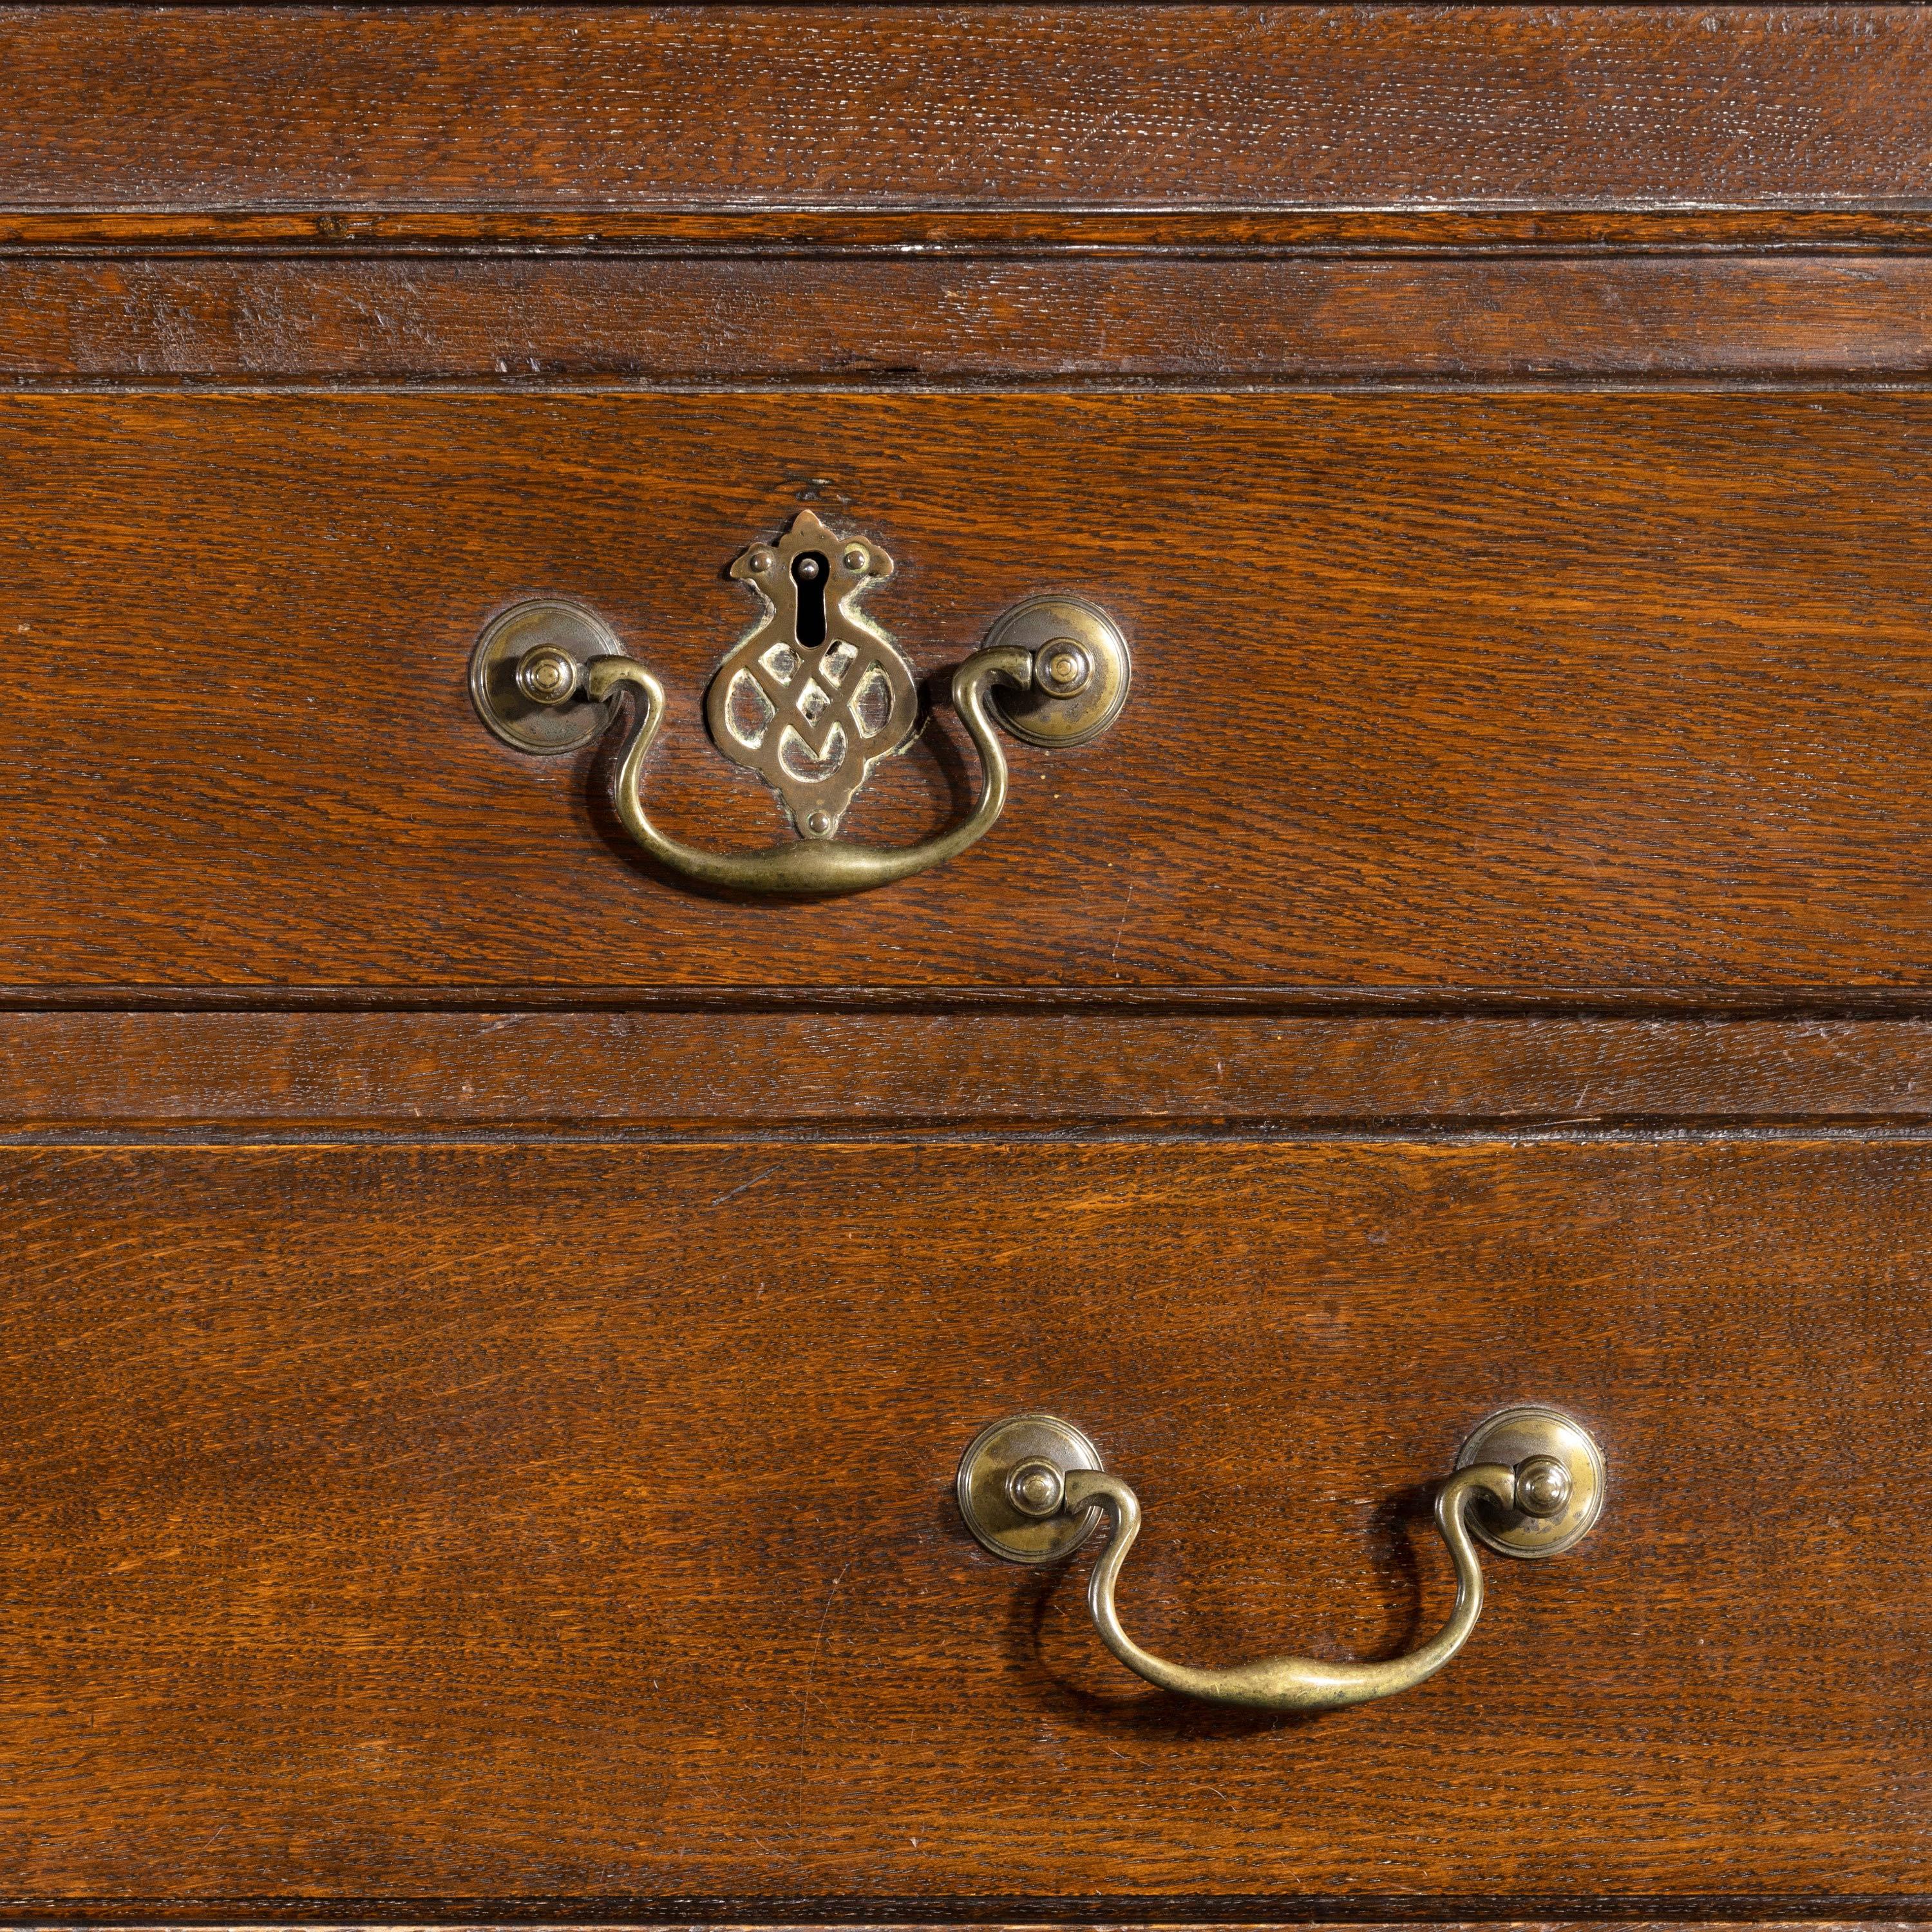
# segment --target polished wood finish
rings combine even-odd
[[[338,1127],[370,1132],[770,1132],[997,1125],[1018,1130],[1314,1126],[1343,1130],[1391,1120],[1461,1130],[1784,1124],[1932,1126],[1932,1021],[1454,1016],[1316,1016],[1301,1012],[1011,1010],[982,1004],[940,1013],[812,1008],[752,995],[699,1012],[0,1012],[0,1131],[22,1135],[203,1130],[262,1136]]]
[[[0,67],[11,79],[0,153],[4,201],[15,207],[469,208],[860,208],[899,202],[968,209],[1007,202],[1042,208],[1601,205],[1924,208],[1932,107],[1932,24],[1913,6],[1318,8],[1034,4],[1012,7],[104,8],[17,6],[0,11]]]
[[[1932,934],[1932,774],[1925,706],[1932,399],[1849,395],[814,396],[14,398],[0,404],[0,618],[16,746],[4,799],[15,868],[0,915],[0,982],[16,986],[457,987],[1250,986],[1622,993],[1925,988]],[[928,674],[956,664],[1006,604],[1046,586],[1084,591],[1117,616],[1136,652],[1136,695],[1108,736],[1078,754],[1016,752],[1012,800],[996,833],[964,859],[874,896],[805,906],[701,898],[651,874],[616,826],[592,764],[520,759],[488,736],[467,698],[467,654],[491,610],[537,590],[583,597],[665,679],[674,710],[648,788],[666,826],[724,846],[778,836],[769,794],[716,754],[698,722],[703,685],[752,612],[722,568],[802,502],[886,542],[902,568],[868,604]],[[970,780],[944,712],[912,754],[881,770],[852,815],[854,835],[907,842],[959,813]]]
[[[578,212],[566,207],[430,208],[398,205],[341,209],[194,207],[0,208],[0,250],[28,254],[97,249],[131,258],[152,250],[262,254],[295,247],[307,256],[377,249],[425,260],[481,248],[502,255],[533,248],[592,254],[712,249],[942,249],[959,254],[1018,248],[1071,254],[1094,249],[1214,249],[1226,253],[1315,250],[1356,253],[1546,248],[1705,252],[1769,247],[1816,256],[1921,250],[1932,239],[1932,207],[1862,206],[1827,209],[1749,204],[1725,208],[1601,206],[1588,208],[1202,208],[1134,206],[1106,209],[903,206],[805,209],[743,206],[697,209],[631,206]]]
[[[1929,763],[1932,14],[1914,7],[1028,5],[0,8],[0,1922],[22,1925],[1478,1926],[1902,1924],[1930,1916],[1924,1241],[1932,1193],[1932,763]],[[464,689],[470,644],[493,608],[534,590],[586,598],[667,678],[674,716],[648,794],[673,828],[748,845],[778,824],[696,726],[703,683],[751,614],[722,567],[802,504],[883,538],[901,568],[869,608],[937,675],[1028,592],[1084,590],[1126,626],[1138,682],[1116,732],[1072,757],[1019,752],[1007,818],[962,862],[861,902],[756,906],[692,896],[635,860],[594,759],[540,767],[486,737]],[[1544,1568],[1502,1564],[1469,1651],[1413,1696],[1307,1724],[1276,1724],[1155,1697],[1101,1653],[1068,1575],[1009,1570],[964,1535],[947,1490],[974,1427],[1032,1402],[1085,1424],[1149,1505],[1123,1594],[1131,1628],[1182,1657],[1389,1654],[1446,1607],[1427,1486],[1489,1408],[1527,1396],[1576,1408],[1610,1452],[1610,1510],[1582,1550]],[[859,835],[910,841],[961,809],[968,779],[944,712],[854,813]]]
[[[1834,1894],[1751,1899],[1719,1894],[1642,1900],[1646,1916],[1575,1916],[1588,1902],[1550,1894],[1508,1902],[1502,1918],[1472,1918],[1457,1916],[1497,1906],[1494,1894],[1418,1900],[1384,1894],[1359,1916],[1349,1900],[1289,1902],[1240,1900],[1245,1916],[1228,1916],[1219,1900],[1111,1898],[1085,1903],[1106,1914],[1057,1910],[1049,1922],[1070,1932],[1112,1932],[1114,1928],[1160,1924],[1165,1932],[1202,1932],[1236,1924],[1261,1932],[1394,1932],[1425,1923],[1447,1932],[1900,1932],[1925,1922],[1914,1899],[1893,1895]],[[697,1925],[731,1932],[782,1925],[795,1932],[848,1932],[861,1925],[883,1932],[940,1932],[940,1928],[969,1925],[992,1932],[1022,1932],[1048,1922],[1028,1914],[1030,1901],[982,1896],[948,1900],[945,1918],[920,1918],[928,1902],[906,1899],[902,1911],[882,1911],[874,1902],[814,1898],[756,1900],[761,1916],[746,1919],[740,1901],[679,1898],[675,1922],[652,1918],[648,1906],[609,1903],[600,1916],[556,1918],[553,1900],[495,1901],[500,1910],[481,1912],[472,1901],[436,1901],[440,1916],[430,1917],[422,1900],[385,1901],[388,1912],[376,1919],[345,1912],[332,1901],[306,1901],[299,1926],[290,1924],[282,1900],[208,1901],[199,1904],[194,1923],[207,1932],[235,1932],[272,1924],[287,1932],[354,1923],[370,1932],[429,1932],[429,1927],[468,1926],[484,1932],[568,1926],[572,1932],[680,1932]],[[58,1913],[34,1917],[37,1932],[112,1926],[119,1932],[161,1932],[161,1926],[98,1901],[80,1906],[64,1900]],[[1774,1906],[1781,1916],[1766,1918],[1752,1913]],[[1542,1908],[1537,1917],[1510,1917]]]
[[[1918,1695],[1932,1612],[1907,1499],[1928,1482],[1919,1232],[1932,1210],[1932,1143],[1636,1137],[1576,1142],[878,1144],[11,1150],[0,1163],[13,1258],[0,1345],[15,1407],[0,1544],[4,1868],[38,1899],[421,1898],[614,1898],[952,1900],[1238,1898],[1490,1896],[1922,1894],[1932,1855]],[[1570,1406],[1601,1435],[1612,1486],[1601,1529],[1562,1562],[1492,1568],[1491,1606],[1465,1656],[1416,1694],[1303,1724],[1169,1702],[1123,1676],[1086,1625],[1078,1576],[1004,1567],[963,1534],[948,1494],[954,1460],[980,1423],[1041,1404],[1082,1422],[1144,1497],[1150,1526],[1123,1584],[1125,1611],[1150,1642],[1210,1660],[1284,1644],[1334,1656],[1388,1652],[1443,1610],[1446,1566],[1418,1514],[1469,1425],[1525,1394]],[[1507,1794],[1508,1831],[1474,1828],[1475,1794]]]
[[[0,348],[0,380],[467,381],[509,384],[568,379],[1043,382],[1515,379],[1922,376],[1932,371],[1932,256],[1906,254],[1834,257],[1589,254],[1507,257],[1178,259],[1172,256],[925,256],[910,262],[880,254],[496,258],[230,256],[134,261],[63,256],[0,261],[0,310],[20,320]]]

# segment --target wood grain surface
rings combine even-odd
[[[0,797],[10,830],[0,920],[0,985],[260,988],[1256,986],[1649,994],[1927,988],[1932,938],[1932,765],[1928,762],[1932,556],[1919,508],[1932,484],[1932,398],[1895,394],[898,396],[16,397],[0,404],[0,662],[13,696]],[[901,569],[868,604],[928,674],[955,664],[1019,596],[1064,586],[1113,611],[1135,650],[1135,695],[1109,736],[1073,754],[1017,750],[1006,817],[966,858],[880,893],[832,904],[731,903],[694,896],[646,869],[614,824],[595,759],[535,762],[500,748],[473,716],[464,682],[471,644],[491,611],[534,591],[583,598],[665,680],[672,715],[647,784],[661,823],[722,847],[778,836],[770,795],[716,755],[697,722],[704,682],[754,614],[724,568],[804,503],[887,544]],[[849,830],[889,844],[916,839],[961,812],[971,777],[946,713],[861,796]]]
[[[0,134],[0,202],[21,208],[703,208],[1155,206],[1926,208],[1925,148],[1932,133],[1932,22],[1915,6],[1301,7],[1156,6],[167,8],[15,6],[0,14],[0,68],[10,79]]]
[[[1098,250],[1256,252],[1331,250],[1361,254],[1426,251],[1576,250],[1716,254],[1736,249],[1774,248],[1806,256],[1922,251],[1932,241],[1932,207],[1682,206],[1312,208],[1177,207],[1155,203],[1096,209],[1024,205],[796,208],[757,205],[705,208],[517,208],[129,206],[38,208],[0,206],[0,254],[32,256],[98,250],[129,259],[152,254],[395,254],[422,260],[484,250],[505,256],[540,250],[593,254],[717,250],[939,250],[961,256],[1017,250],[1072,254]]]
[[[1192,1900],[1199,1918],[1177,1916],[1174,1901],[1108,1898],[1104,1920],[1062,1909],[1050,1921],[1069,1932],[1108,1932],[1111,1927],[1157,1924],[1174,1932],[1208,1932],[1208,1928],[1239,1924],[1252,1931],[1391,1932],[1426,1923],[1448,1932],[1900,1932],[1925,1922],[1912,1899],[1888,1896],[1852,1898],[1843,1894],[1778,1898],[1778,1918],[1753,1917],[1749,1902],[1712,1894],[1648,1901],[1647,1910],[1669,1916],[1565,1916],[1578,1910],[1577,1900],[1537,1900],[1552,1908],[1536,1918],[1457,1917],[1493,1900],[1429,1900],[1426,1917],[1418,1917],[1412,1902],[1394,1897],[1379,1902],[1390,1917],[1364,1914],[1350,1904],[1347,1918],[1324,1918],[1318,1908],[1296,1908],[1294,1916],[1230,1916],[1225,1900]],[[635,1910],[560,1922],[538,1910],[549,1901],[500,1901],[495,1912],[449,1900],[440,1917],[401,1912],[396,1900],[388,1918],[360,1921],[371,1932],[426,1932],[429,1926],[464,1925],[477,1932],[520,1932],[567,1922],[573,1932],[666,1932],[698,1924],[723,1932],[779,1924],[802,1932],[844,1932],[861,1924],[875,1932],[938,1932],[939,1927],[970,1924],[993,1932],[1021,1932],[1047,1922],[1028,1913],[1024,1900],[952,1900],[946,1919],[919,1918],[916,1900],[910,1916],[847,1899],[838,1901],[842,1916],[830,1919],[809,1900],[764,1901],[767,1916],[748,1922],[731,1910],[732,1900],[680,1899],[686,1916],[669,1922]],[[242,1916],[230,1900],[228,1913],[200,1912],[194,1922],[208,1932],[230,1932],[245,1924],[254,1932],[304,1932],[306,1927],[342,1925],[347,1916],[327,1901],[304,1901],[304,1916],[293,1922],[285,1911]],[[64,1900],[58,1914],[34,1918],[38,1932],[114,1925],[119,1932],[159,1932],[161,1924],[114,1910],[104,1902],[80,1909]]]
[[[1106,1917],[1060,1908],[1046,1921],[1022,1900],[977,1898],[950,1900],[945,1919],[919,1917],[924,1900],[906,1899],[904,1912],[882,1909],[878,1902],[805,1899],[760,1900],[764,1916],[747,1921],[730,1900],[681,1898],[676,1920],[652,1919],[644,1904],[608,1908],[600,1917],[559,1921],[544,1910],[551,1900],[496,1900],[493,1911],[465,1901],[442,1901],[440,1916],[428,1916],[418,1901],[386,1900],[387,1914],[372,1919],[347,1913],[329,1900],[304,1900],[299,1920],[271,1907],[288,1901],[224,1901],[227,1911],[197,1909],[193,1923],[209,1932],[299,1932],[353,1922],[373,1932],[426,1932],[428,1927],[464,1926],[476,1932],[506,1932],[568,1924],[573,1932],[664,1932],[699,1924],[722,1932],[780,1925],[800,1931],[938,1932],[941,1926],[973,1925],[991,1932],[1018,1932],[1048,1922],[1069,1932],[1109,1932],[1112,1927],[1159,1924],[1174,1932],[1198,1932],[1238,1924],[1252,1932],[1390,1932],[1425,1923],[1449,1932],[1900,1932],[1926,1923],[1917,1900],[1902,1896],[1834,1894],[1750,1899],[1708,1894],[1644,1901],[1646,1915],[1585,1913],[1581,1901],[1552,1895],[1511,1902],[1502,1917],[1469,1917],[1493,1898],[1430,1899],[1422,1904],[1388,1896],[1366,1912],[1354,1900],[1318,1901],[1275,1913],[1230,1912],[1231,1900],[1196,1897],[1186,1902],[1196,1916],[1187,1917],[1177,1900],[1107,1898]],[[38,1932],[64,1932],[68,1927],[116,1927],[118,1932],[155,1932],[182,1919],[158,1922],[117,1910],[106,1900],[80,1905],[63,1900],[58,1912],[33,1918]],[[10,1924],[20,1923],[19,1902],[0,1900]],[[1508,1916],[1532,1905],[1548,1907],[1535,1918]],[[1753,1916],[1753,1912],[1774,1905],[1779,1917]],[[1348,1916],[1324,1917],[1322,1905]],[[836,1904],[839,1916],[827,1917],[827,1903]]]
[[[1775,1020],[1042,1011],[907,1013],[802,1009],[690,1012],[0,1012],[0,1128],[20,1134],[218,1130],[269,1136],[334,1127],[382,1134],[498,1130],[576,1135],[728,1128],[743,1132],[980,1125],[1052,1131],[1126,1126],[1152,1132],[1396,1122],[1450,1129],[1672,1124],[1932,1125],[1932,1021],[1786,1018]]]
[[[1932,13],[1910,7],[1026,5],[0,7],[0,1924],[839,1925],[1741,1927],[1932,1918],[1924,1242],[1932,1198]],[[490,613],[538,591],[592,603],[671,692],[648,796],[664,823],[721,845],[778,836],[769,796],[717,759],[695,722],[710,670],[752,615],[724,567],[806,504],[898,557],[870,607],[937,685],[1006,604],[1052,587],[1096,598],[1132,640],[1135,697],[1108,739],[1062,758],[1018,749],[1006,819],[964,860],[867,899],[813,906],[704,898],[652,873],[623,842],[595,757],[540,765],[496,746],[468,706],[468,650]],[[1492,1564],[1484,1622],[1444,1676],[1394,1702],[1305,1723],[1211,1711],[1151,1694],[1100,1650],[1070,1571],[1023,1574],[981,1554],[950,1502],[958,1452],[994,1416],[1044,1406],[1085,1425],[1148,1506],[1121,1596],[1136,1634],[1188,1659],[1393,1654],[1447,1610],[1427,1493],[1483,1414],[1525,1397],[1573,1408],[1606,1446],[1610,1506],[1585,1548],[1549,1566]],[[971,775],[943,710],[860,802],[854,835],[904,843],[962,810]]]
[[[901,255],[526,256],[0,259],[0,378],[526,382],[533,378],[1035,382],[1530,377],[1922,376],[1932,370],[1932,257],[1917,254],[1336,258]]]
[[[1175,1146],[923,1144],[9,1150],[0,1164],[10,1279],[0,1324],[9,1408],[0,1528],[0,1863],[44,1918],[71,1900],[452,1898],[610,1900],[840,1898],[1060,1901],[1190,1896],[1266,1903],[1468,1895],[1756,1898],[1918,1894],[1932,1878],[1932,1777],[1920,1686],[1932,1618],[1912,1498],[1929,1480],[1924,1357],[1932,1342],[1921,1232],[1932,1209],[1932,1144],[1922,1139],[1606,1138],[1527,1144],[1363,1140]],[[1495,1405],[1529,1397],[1569,1406],[1601,1436],[1612,1482],[1600,1528],[1564,1561],[1492,1567],[1490,1604],[1466,1653],[1432,1684],[1388,1703],[1300,1724],[1171,1702],[1124,1676],[1098,1648],[1071,1571],[1026,1573],[979,1552],[949,1498],[954,1461],[982,1423],[1036,1405],[1078,1421],[1142,1494],[1149,1526],[1122,1584],[1123,1614],[1148,1643],[1204,1660],[1289,1646],[1334,1657],[1398,1651],[1446,1610],[1445,1564],[1422,1513],[1465,1431]]]

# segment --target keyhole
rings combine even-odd
[[[826,635],[825,585],[828,567],[826,558],[816,553],[803,553],[795,558],[790,570],[797,591],[796,636],[799,644],[806,650],[815,650],[823,644]]]

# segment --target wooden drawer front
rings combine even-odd
[[[4,806],[14,853],[0,920],[4,986],[487,989],[896,984],[1558,990],[1922,988],[1932,945],[1932,548],[1918,509],[1932,485],[1932,416],[1920,394],[872,395],[14,397],[0,406],[0,626],[14,695]],[[596,758],[537,762],[506,750],[481,728],[464,682],[470,645],[494,610],[536,591],[586,600],[666,682],[672,722],[651,758],[646,799],[662,824],[702,843],[752,848],[782,836],[772,795],[715,752],[701,726],[704,685],[756,608],[723,569],[810,500],[834,525],[884,541],[900,569],[867,603],[928,675],[958,663],[1001,608],[1043,588],[1083,592],[1115,614],[1135,652],[1134,693],[1111,733],[1076,752],[1016,751],[1006,815],[982,847],[920,878],[842,904],[727,903],[678,889],[640,862],[614,819]],[[859,797],[848,830],[890,845],[912,842],[964,811],[971,766],[946,710]]]
[[[1911,1502],[1932,1478],[1922,1384],[1929,1327],[1919,1234],[1932,1208],[1926,1145],[1778,1139],[1498,1144],[875,1144],[14,1150],[6,1158],[6,1509],[0,1520],[2,1858],[18,1894],[178,1912],[201,1900],[549,1901],[847,1900],[932,1915],[967,1899],[1270,1910],[1297,1898],[1748,1896],[1772,1917],[1782,1900],[1923,1892],[1932,1870],[1921,1691],[1932,1618]],[[1081,1604],[1083,1574],[1003,1566],[965,1536],[950,1496],[954,1461],[980,1424],[1034,1404],[1083,1424],[1145,1500],[1148,1526],[1121,1589],[1130,1627],[1170,1653],[1211,1662],[1287,1647],[1334,1657],[1400,1650],[1446,1610],[1444,1562],[1423,1513],[1465,1430],[1499,1402],[1559,1402],[1598,1432],[1610,1461],[1609,1508],[1589,1542],[1544,1565],[1490,1562],[1490,1601],[1468,1650],[1432,1682],[1388,1702],[1300,1723],[1211,1710],[1148,1693],[1101,1652]]]

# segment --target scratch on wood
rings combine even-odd
[[[776,1164],[712,1198],[708,1204],[713,1207],[719,1206],[754,1187],[778,1171]]]

